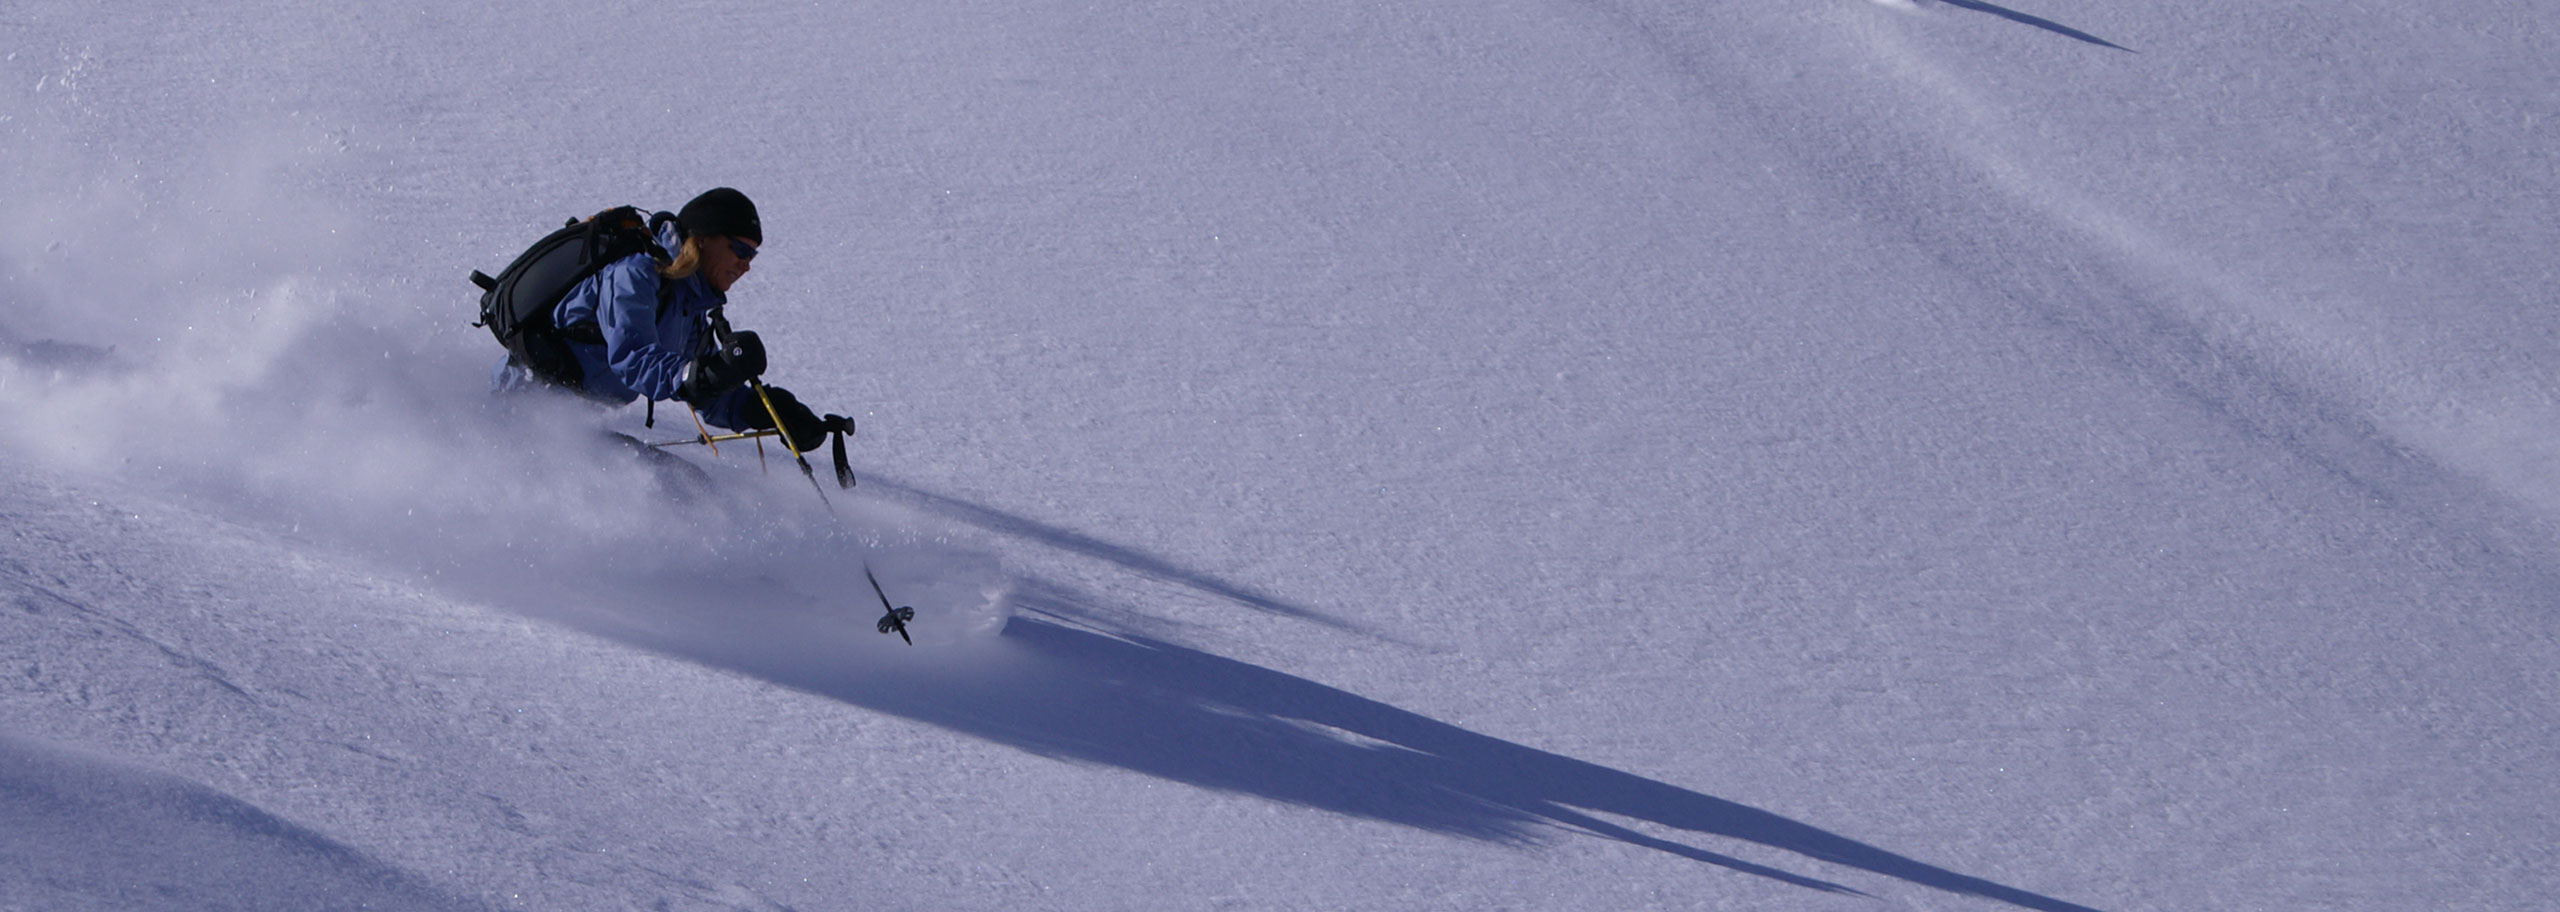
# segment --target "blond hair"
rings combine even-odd
[[[691,277],[697,273],[701,266],[701,253],[697,239],[688,237],[684,240],[678,253],[670,262],[659,268],[663,278],[681,280]]]

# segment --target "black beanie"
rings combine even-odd
[[[754,204],[741,192],[731,188],[721,187],[704,192],[684,205],[677,215],[678,223],[688,237],[722,236],[740,237],[761,245],[763,241],[760,221]]]

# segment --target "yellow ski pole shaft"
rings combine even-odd
[[[689,417],[695,425],[704,445],[717,457],[718,452],[716,443],[712,435],[702,421],[698,411],[689,400],[686,404]]]
[[[776,431],[770,430],[753,431],[714,435],[706,434],[699,437],[648,444],[654,448],[661,448],[688,445],[705,445],[712,446],[716,455],[716,443],[756,439],[781,436]]]
[[[765,387],[759,379],[750,378],[748,382],[772,420],[776,431],[792,454],[798,466],[832,513],[832,499],[825,494],[823,487],[815,477],[814,470],[786,429],[777,408],[773,404]]]

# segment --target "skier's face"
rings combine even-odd
[[[754,256],[758,246],[755,242],[735,237],[708,237],[700,248],[702,259],[702,271],[713,288],[724,293],[751,269],[749,260]]]

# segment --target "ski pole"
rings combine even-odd
[[[913,607],[893,607],[873,574],[866,561],[864,565],[865,574],[886,612],[877,625],[878,632],[884,634],[895,632],[909,645],[914,645],[905,625],[916,616]]]
[[[712,452],[715,458],[718,454],[717,445],[713,442],[711,433],[701,420],[698,409],[691,403],[687,401],[686,406],[689,417],[694,424],[706,447]]]
[[[748,377],[747,384],[754,392],[773,424],[773,428],[791,452],[799,468],[833,515],[834,505],[816,478],[814,469],[801,454],[801,450],[791,438],[765,387],[758,378]],[[708,318],[715,338],[723,347],[732,344],[734,335],[723,314],[715,307]]]
[[[760,431],[738,435],[744,437],[779,436],[803,473],[828,509],[830,518],[841,524],[843,519],[817,479],[813,468],[789,433],[765,386],[758,378],[750,377],[747,382],[774,425],[770,433]],[[884,608],[884,615],[876,627],[881,634],[896,633],[909,645],[914,645],[905,624],[916,616],[913,608],[893,606],[865,560],[863,567],[867,579]],[[723,315],[715,309],[711,318],[714,332],[724,346],[729,344],[732,333]],[[836,468],[841,483],[850,486],[852,477],[844,461],[841,432],[836,439]],[[706,434],[703,442],[708,444],[711,438]]]
[[[714,435],[706,434],[698,437],[647,444],[653,448],[661,448],[688,445],[704,445],[711,446],[716,454],[716,443],[754,439],[778,436],[778,432],[771,430],[761,430]]]
[[[784,426],[782,419],[760,380],[751,377],[748,382],[774,423],[774,428],[792,454],[799,468],[832,513],[834,509],[832,502],[815,476],[814,470]]]

